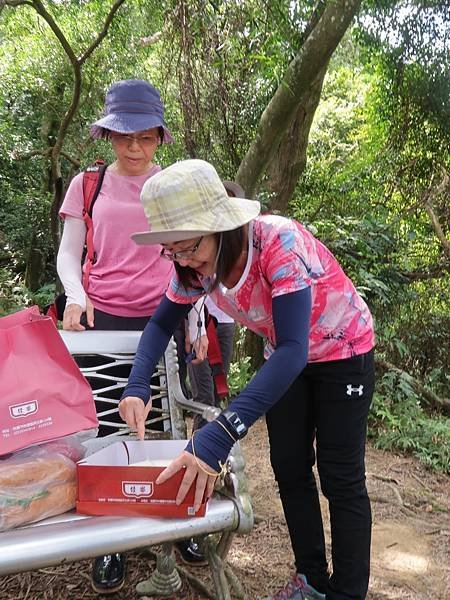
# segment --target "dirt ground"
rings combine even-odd
[[[373,513],[372,572],[368,600],[448,600],[450,596],[450,488],[448,476],[430,473],[415,459],[379,451],[369,447],[367,455],[367,478]],[[229,564],[244,586],[248,600],[254,600],[281,586],[290,575],[293,568],[288,536],[269,463],[264,422],[258,422],[243,443],[247,464],[246,472],[248,476],[257,522],[252,532],[245,536],[235,538],[229,556]],[[77,563],[0,578],[0,600],[91,600],[107,597],[97,595],[91,590],[89,581],[90,560]],[[138,598],[134,588],[138,581],[148,578],[154,563],[145,550],[127,554],[127,582],[120,592],[108,597],[112,600],[130,600]],[[171,598],[175,600],[199,600],[205,597],[192,589],[184,578],[182,590]],[[209,584],[208,569],[197,567],[191,571],[205,583]],[[326,533],[329,541],[329,524],[326,516]],[[326,502],[322,499],[323,512],[327,514]]]

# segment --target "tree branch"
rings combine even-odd
[[[69,162],[77,169],[80,168],[80,160],[77,159],[71,156],[67,153],[65,151],[61,151],[61,156],[63,157]]]
[[[438,196],[444,193],[450,186],[450,178],[447,172],[442,168],[442,182],[437,186],[430,185],[427,191],[423,195],[423,201],[425,210],[430,218],[435,233],[442,245],[446,255],[450,260],[450,243],[447,238],[440,223],[438,218],[435,213],[431,202]]]
[[[28,0],[0,0],[0,9],[4,9],[4,6],[8,6],[15,7],[21,5],[26,5],[33,6],[32,2]]]
[[[438,279],[447,275],[450,270],[450,262],[444,262],[437,264],[430,267],[426,267],[422,270],[408,271],[400,271],[399,274],[402,278],[407,280],[411,282],[414,281],[423,281],[433,279]]]
[[[438,409],[448,415],[450,415],[450,400],[446,398],[440,398],[432,391],[421,384],[418,380],[414,378],[407,372],[397,367],[391,363],[380,358],[375,357],[375,365],[385,371],[392,371],[407,380],[415,392],[420,396],[426,400],[427,404],[433,408]]]
[[[161,39],[163,35],[163,31],[159,31],[149,36],[142,37],[140,40],[140,44],[145,47],[148,46],[152,45],[156,43]]]
[[[51,155],[52,151],[52,146],[47,148],[38,150],[33,150],[24,154],[18,155],[14,155],[14,160],[22,161],[23,160],[27,160],[36,156],[47,157]],[[61,155],[76,168],[80,168],[80,160],[75,158],[71,156],[67,153],[61,150]]]
[[[33,150],[23,154],[19,155],[15,154],[13,150],[13,156],[14,160],[22,161],[23,160],[27,160],[36,156],[40,156],[44,157],[49,156],[51,152],[51,148],[46,148],[48,149]]]
[[[306,40],[317,25],[326,7],[326,0],[319,0],[315,6],[307,24],[306,25],[304,30],[301,34],[300,39],[300,44],[303,45]]]
[[[77,62],[77,59],[69,43],[63,33],[54,20],[52,16],[48,12],[45,8],[41,0],[32,0],[31,5],[44,19],[47,23],[59,41],[70,61],[74,66]]]
[[[123,3],[126,1],[124,0],[116,0],[115,4],[111,7],[110,11],[107,16],[102,30],[97,37],[89,47],[79,59],[78,61],[81,66],[92,53],[99,45],[106,36],[110,25],[113,19],[115,14]]]

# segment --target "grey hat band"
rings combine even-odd
[[[116,113],[114,114],[121,113],[146,114],[150,115],[162,116],[163,112],[162,108],[153,105],[147,102],[131,101],[127,102],[119,102],[109,105],[107,114]]]

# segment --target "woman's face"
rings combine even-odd
[[[214,234],[208,235],[172,243],[163,244],[163,254],[168,258],[177,262],[183,267],[190,267],[199,273],[204,276],[211,276],[215,273],[217,249],[217,240]]]
[[[122,134],[114,132],[109,133],[113,149],[116,156],[117,168],[119,174],[133,176],[145,174],[151,168],[153,158],[160,140],[159,135],[158,128],[153,128],[130,134]]]

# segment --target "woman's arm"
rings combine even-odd
[[[191,306],[190,304],[177,304],[164,297],[155,314],[147,324],[141,337],[128,381],[119,403],[119,412],[123,420],[132,428],[137,430],[140,439],[144,439],[145,429],[145,421],[151,408],[151,395],[150,380],[159,359],[165,350],[170,338],[176,327],[186,316]]]
[[[276,349],[272,355],[242,392],[228,405],[228,411],[235,411],[245,426],[249,427],[275,404],[287,390],[306,365],[307,361],[309,341],[309,327],[311,311],[311,296],[310,288],[273,298],[273,317],[276,336]],[[221,425],[213,421],[195,433],[194,446],[195,454],[215,470],[220,469],[219,464],[225,461],[234,443],[233,439]],[[185,450],[193,453],[191,440]],[[227,422],[219,416],[218,419],[226,428]]]
[[[81,259],[85,242],[86,228],[84,221],[77,217],[66,216],[63,234],[57,258],[57,270],[64,287],[67,299],[63,317],[63,330],[83,331],[85,328],[81,323],[82,314],[86,311],[86,318],[88,326],[94,327],[94,308],[83,287],[82,281]]]
[[[137,396],[147,403],[151,396],[150,379],[160,358],[164,352],[171,337],[177,326],[186,316],[191,307],[191,304],[178,304],[164,297],[154,315],[147,324],[140,339],[127,385],[124,390],[122,398],[129,396]]]
[[[228,410],[236,412],[244,424],[248,427],[259,417],[267,412],[287,390],[306,365],[308,353],[309,337],[309,327],[311,311],[311,296],[310,287],[306,289],[277,297],[272,300],[273,314],[277,345],[276,350],[238,397],[229,405]],[[177,504],[182,502],[191,486],[195,482],[194,512],[198,510],[204,497],[208,498],[212,494],[217,474],[220,470],[236,440],[227,428],[227,422],[220,415],[217,419],[207,424],[196,432],[183,453],[178,456],[158,477],[156,483],[161,485],[181,469],[185,469],[176,500]]]
[[[277,345],[275,351],[237,398],[230,403],[228,410],[236,412],[246,427],[250,426],[273,406],[287,390],[306,365],[307,361],[309,341],[309,327],[311,311],[311,292],[309,287],[303,290],[276,297],[272,302]],[[181,502],[190,485],[196,476],[201,476],[196,485],[196,507],[203,494],[202,484],[205,477],[205,466],[217,472],[225,461],[236,440],[227,428],[227,421],[220,417],[195,432],[194,438],[188,444],[184,453],[177,459],[159,476],[157,483],[162,483],[171,477],[183,465],[188,468],[177,498]],[[203,469],[199,468],[196,459],[200,459]],[[211,477],[207,477],[207,485],[211,486]]]
[[[82,285],[81,259],[85,242],[86,232],[86,227],[84,221],[78,218],[67,216],[65,220],[62,238],[58,252],[57,259],[57,269],[58,275],[63,285],[67,298],[67,304],[76,304],[80,306],[84,312],[86,309],[86,302],[85,291]]]

